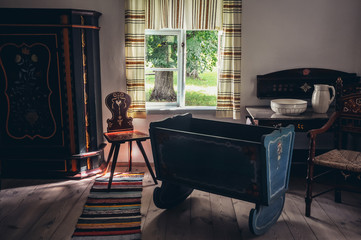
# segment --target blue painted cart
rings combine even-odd
[[[267,231],[278,219],[283,209],[285,198],[285,193],[288,187],[290,169],[294,139],[294,127],[291,125],[285,128],[277,129],[273,128],[215,121],[193,118],[191,114],[177,116],[158,122],[151,122],[150,127],[150,135],[157,178],[162,181],[161,187],[155,188],[153,196],[156,207],[168,209],[182,202],[196,189],[255,203],[255,208],[250,210],[249,221],[249,227],[252,233],[259,235]]]

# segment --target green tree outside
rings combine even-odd
[[[216,101],[217,71],[216,71],[218,47],[218,31],[187,31],[186,34],[186,85],[186,106],[214,106]],[[177,68],[177,40],[176,36],[153,35],[148,35],[146,40],[147,46],[146,50],[147,58],[147,67],[168,68]],[[156,71],[154,77],[147,76],[147,81],[152,85],[154,80],[154,88],[147,90],[147,101],[174,101],[176,98],[176,93],[173,82],[176,81],[176,76],[173,76],[173,71]]]

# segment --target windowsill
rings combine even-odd
[[[158,106],[148,106],[146,110],[147,110],[147,114],[169,114],[167,113],[176,114],[181,114],[191,112],[198,112],[206,113],[206,111],[208,111],[212,113],[216,110],[216,106],[194,106],[182,107],[166,106],[162,107]]]

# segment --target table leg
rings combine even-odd
[[[129,170],[127,171],[131,172],[132,168],[132,141],[129,141],[128,144],[128,153],[129,159],[128,166]]]
[[[120,144],[114,144],[116,145],[115,148],[115,152],[113,156],[111,171],[110,178],[109,176],[108,190],[112,189],[111,188],[112,181],[113,179],[114,173],[116,166],[118,156],[119,152]]]
[[[153,171],[150,165],[149,161],[147,157],[144,149],[141,142],[140,141],[136,141],[137,144],[139,148],[140,149],[145,161],[149,171],[153,179],[155,184],[157,184],[157,181]]]

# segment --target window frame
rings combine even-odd
[[[184,63],[185,65],[184,57],[185,51],[184,53],[185,45],[185,30],[177,29],[165,29],[159,30],[145,29],[145,36],[150,35],[158,35],[173,36],[177,36],[177,68],[151,68],[145,67],[145,72],[150,71],[177,71],[177,102],[146,102],[146,109],[152,108],[154,109],[158,109],[162,107],[185,107],[185,88]],[[145,46],[145,58],[147,50]]]
[[[174,110],[178,109],[193,110],[216,110],[217,106],[185,106],[186,90],[186,37],[187,29],[160,29],[162,30],[145,29],[145,37],[148,35],[167,35],[172,36],[177,35],[178,39],[177,50],[177,68],[149,68],[145,67],[145,73],[150,70],[159,71],[163,71],[167,70],[172,71],[178,71],[177,86],[177,102],[146,102],[146,110]],[[223,33],[223,30],[218,30],[218,56],[217,71],[219,74],[220,55],[221,41]],[[146,59],[146,52],[147,50],[145,45],[144,51]],[[197,31],[196,29],[192,31]]]

